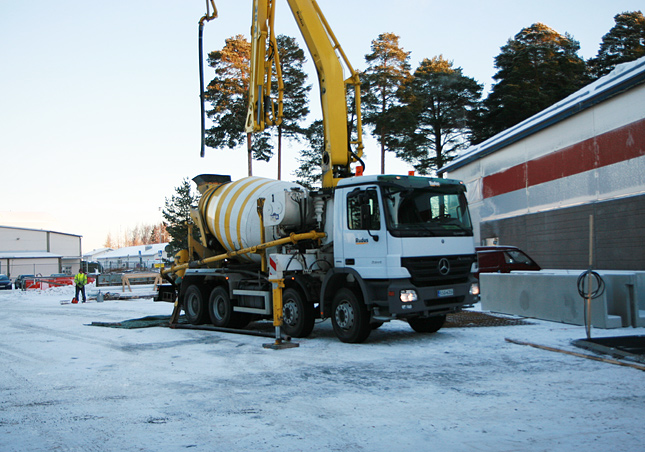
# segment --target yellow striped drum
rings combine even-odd
[[[248,177],[209,189],[202,196],[199,209],[207,228],[227,251],[231,251],[261,244],[261,226],[257,204],[258,199],[264,198],[263,218],[265,227],[265,241],[275,240],[286,236],[295,229],[299,228],[311,217],[307,199],[307,190],[298,184],[258,177]],[[251,254],[252,261],[260,261],[260,256]]]

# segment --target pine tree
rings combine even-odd
[[[362,96],[361,102],[364,122],[373,126],[373,135],[381,145],[381,174],[385,174],[385,154],[391,129],[391,114],[400,104],[397,94],[403,83],[410,78],[410,66],[409,61],[410,53],[403,50],[399,43],[399,36],[393,33],[382,33],[371,44],[371,53],[364,56],[369,67],[361,74],[362,86]]]
[[[308,146],[300,151],[300,155],[297,159],[300,164],[299,168],[294,171],[294,175],[298,178],[297,182],[302,185],[310,189],[321,186],[322,178],[322,173],[321,162],[324,149],[324,137],[323,124],[321,120],[317,120],[306,129],[305,134],[308,144]]]
[[[484,103],[487,111],[485,120],[477,136],[482,140],[513,126],[548,107],[576,91],[589,82],[585,61],[578,57],[579,43],[568,34],[562,35],[543,24],[537,23],[522,30],[501,49],[501,53],[495,59],[495,66],[498,71],[493,78],[497,81]]]
[[[245,130],[245,126],[249,95],[248,95],[250,71],[250,44],[243,35],[238,35],[227,40],[223,49],[209,54],[209,65],[215,69],[215,77],[210,83],[206,91],[206,99],[212,103],[213,109],[208,112],[209,117],[214,121],[214,126],[207,130],[206,145],[215,148],[234,148],[247,143],[249,174],[252,175],[252,160],[268,161],[273,157],[274,141],[271,130],[267,129],[250,137]],[[307,76],[303,68],[305,60],[304,53],[293,38],[281,35],[276,38],[282,69],[285,88],[284,97],[283,121],[278,130],[278,142],[281,143],[281,135],[294,136],[302,132],[297,124],[309,113],[308,104],[308,94],[312,87],[305,84]]]
[[[406,106],[396,109],[396,121],[391,124],[392,129],[396,128],[398,139],[396,150],[398,157],[412,164],[420,174],[428,174],[439,169],[456,157],[456,153],[469,145],[470,125],[473,113],[477,108],[483,87],[473,79],[464,75],[461,68],[454,68],[451,62],[439,56],[431,59],[424,59],[415,71],[411,80],[407,83],[404,92]]]
[[[297,139],[305,133],[299,123],[309,114],[309,94],[312,86],[306,84],[308,76],[303,67],[306,59],[303,49],[299,47],[295,38],[279,34],[276,39],[280,58],[284,86],[283,103],[283,117],[282,122],[278,127],[278,179],[281,180],[281,149],[283,135]]]
[[[165,208],[161,211],[166,223],[166,230],[170,237],[170,241],[167,250],[168,255],[173,255],[180,250],[188,248],[188,223],[190,220],[190,215],[191,207],[196,207],[199,201],[199,194],[193,194],[191,184],[188,179],[184,179],[181,184],[175,188],[175,194],[170,198],[165,198]],[[198,239],[196,228],[193,228],[194,239]]]
[[[640,10],[632,12],[625,12],[618,14],[614,17],[615,25],[608,33],[604,35],[597,56],[588,61],[589,68],[591,73],[594,78],[599,78],[611,72],[618,64],[635,60],[641,57],[645,56],[645,18]]]
[[[248,103],[248,97],[250,70],[250,42],[242,35],[237,35],[225,40],[225,45],[222,50],[211,52],[208,58],[208,64],[215,69],[215,76],[206,89],[205,96],[206,100],[210,101],[213,107],[207,113],[215,125],[207,130],[205,142],[207,146],[218,149],[225,148],[232,149],[247,143],[247,134],[245,130],[245,126]],[[261,159],[269,159],[272,152],[270,148],[263,147],[266,141],[254,146],[247,146],[248,156],[249,175],[252,175],[252,159],[254,155]]]

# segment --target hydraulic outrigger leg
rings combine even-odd
[[[263,348],[280,349],[299,347],[298,343],[291,342],[291,338],[288,337],[284,342],[282,338],[281,329],[283,322],[283,307],[282,292],[284,287],[285,287],[283,279],[278,279],[270,281],[273,287],[273,324],[275,328],[275,342],[263,344]]]

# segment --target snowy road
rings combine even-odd
[[[92,322],[111,322],[153,315],[169,315],[173,306],[148,300],[111,301],[61,305],[59,300],[71,298],[72,288],[62,288],[31,293],[13,291],[0,294],[0,394],[0,450],[5,451],[348,451],[645,451],[645,372],[505,342],[506,337],[581,352],[569,343],[585,336],[584,328],[541,321],[529,325],[473,328],[445,328],[433,335],[415,335],[406,323],[392,322],[373,332],[365,345],[342,344],[334,337],[330,322],[317,325],[311,338],[299,340],[300,348],[277,351],[262,348],[265,338],[192,330],[172,330],[167,328],[121,329],[87,326]],[[593,330],[596,336],[645,334],[645,329]]]

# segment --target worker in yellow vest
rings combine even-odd
[[[85,303],[86,301],[85,285],[86,285],[88,281],[84,271],[80,269],[78,274],[75,275],[74,280],[76,290],[75,295],[75,300],[79,301],[78,300],[79,292],[81,292],[83,298],[82,303]]]

